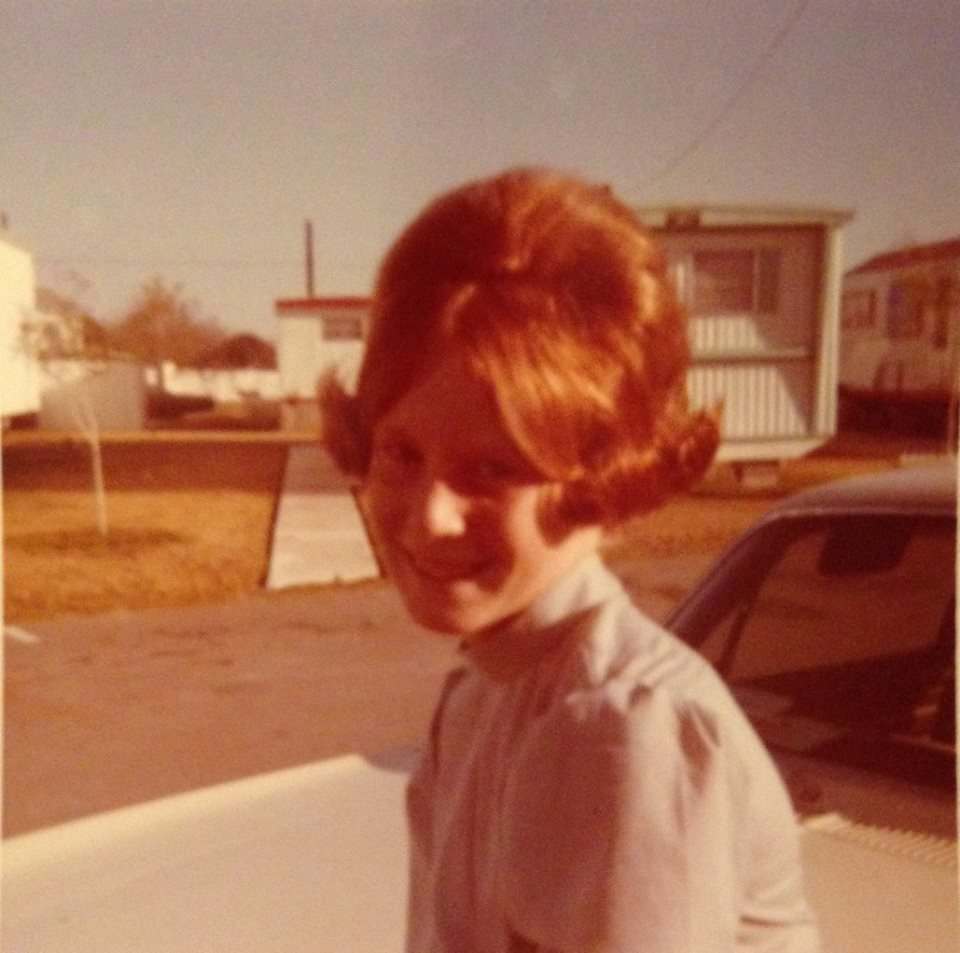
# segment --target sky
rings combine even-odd
[[[898,245],[960,236],[960,4],[955,0],[281,0],[57,0],[3,0],[0,32],[0,207],[9,225],[4,236],[33,252],[38,283],[75,297],[101,319],[116,320],[152,275],[178,285],[203,318],[216,318],[227,330],[276,337],[275,299],[305,294],[304,221],[313,221],[317,295],[368,294],[381,256],[399,230],[437,192],[514,165],[550,165],[607,183],[626,201],[642,205],[682,202],[798,204],[854,210],[845,232],[845,267]]]

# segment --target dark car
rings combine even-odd
[[[781,768],[805,828],[808,873],[831,949],[926,951],[957,948],[955,599],[956,581],[956,460],[841,481],[797,494],[778,505],[739,539],[672,614],[667,625],[710,659],[725,678]]]

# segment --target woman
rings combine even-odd
[[[518,170],[459,188],[433,202],[401,235],[382,264],[374,299],[371,331],[355,397],[330,382],[324,389],[328,447],[344,469],[362,477],[362,499],[381,559],[417,622],[460,638],[463,663],[443,687],[425,753],[408,791],[411,855],[408,949],[411,953],[505,953],[511,951],[671,953],[748,950],[814,951],[818,937],[803,893],[796,827],[788,797],[767,753],[725,687],[703,659],[639,612],[596,554],[605,532],[690,486],[707,468],[718,441],[715,417],[686,407],[684,377],[688,359],[684,320],[660,253],[628,208],[603,189],[550,171]]]

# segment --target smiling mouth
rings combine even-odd
[[[449,584],[461,581],[469,581],[483,574],[491,565],[490,561],[481,561],[465,564],[438,562],[419,560],[409,553],[405,553],[406,560],[411,568],[420,576],[436,583]]]

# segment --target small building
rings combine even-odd
[[[144,429],[146,420],[146,386],[143,367],[139,362],[120,358],[86,358],[48,361],[40,368],[41,392],[38,419],[39,427],[44,430],[90,434],[94,425],[99,432],[136,432]]]
[[[281,425],[283,430],[304,430],[316,432],[320,424],[316,395],[318,379],[327,372],[335,372],[348,387],[354,383],[360,364],[369,327],[370,299],[366,297],[345,296],[341,297],[313,297],[294,299],[280,299],[275,302],[275,312],[279,322],[277,349],[280,394],[282,402]]]
[[[827,441],[836,431],[837,367],[842,228],[853,216],[847,211],[812,208],[696,205],[641,207],[636,210],[664,248],[679,295],[688,312],[692,362],[687,386],[693,405],[708,407],[722,401],[723,413],[718,461],[736,461],[739,469],[803,455]]]
[[[34,268],[31,254],[16,244],[4,233],[0,235],[0,414],[5,425],[16,418],[36,414],[40,405],[39,377],[37,363],[23,346],[21,330],[24,322],[34,318],[36,305]]]
[[[851,423],[888,425],[897,418],[910,423],[945,421],[948,409],[956,403],[960,360],[960,236],[934,243],[911,246],[877,255],[847,272],[843,284],[839,385],[842,411]]]

